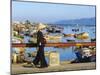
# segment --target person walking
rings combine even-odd
[[[34,60],[33,59],[33,63],[35,66],[39,64],[40,62],[40,68],[43,68],[48,66],[46,60],[45,61],[44,49],[46,41],[41,30],[43,29],[40,27],[38,27],[37,38],[37,50],[38,48],[37,54]]]

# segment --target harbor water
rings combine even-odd
[[[90,25],[80,25],[76,26],[78,25],[74,26],[67,25],[63,25],[61,26],[65,28],[64,29],[62,33],[69,34],[76,34],[84,32],[87,32],[89,35],[89,39],[85,40],[81,40],[71,37],[66,37],[68,38],[62,37],[61,42],[68,42],[66,41],[67,39],[74,40],[76,41],[74,42],[90,42],[91,40],[91,38],[95,38],[96,33],[95,29],[96,31],[95,26],[95,25],[90,26],[92,25],[88,26]],[[45,51],[55,51],[59,52],[60,56],[60,60],[62,61],[67,60],[71,60],[76,58],[76,56],[74,52],[74,48],[76,47],[71,47],[61,48],[49,47],[45,47]],[[25,51],[27,53],[31,53],[37,50],[35,49],[37,48],[26,48]],[[26,43],[30,43],[27,41],[31,38],[28,36],[24,36],[24,42]],[[77,31],[72,31],[72,29],[80,29]],[[17,51],[17,49],[15,48],[13,48],[13,52],[14,50]],[[59,32],[58,35],[60,35]]]

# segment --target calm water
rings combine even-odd
[[[77,33],[75,34],[83,32],[88,32],[90,37],[88,40],[79,40],[72,37],[72,39],[71,37],[67,38],[64,38],[64,36],[61,40],[62,42],[66,42],[66,39],[71,39],[75,40],[77,42],[89,42],[91,38],[95,38],[95,26],[64,26],[64,31],[62,32],[68,34],[73,33]],[[59,48],[49,47],[45,47],[45,51],[58,51],[60,54],[60,59],[61,61],[66,60],[71,60],[76,58],[76,56],[73,50],[74,50],[74,46],[72,49],[72,47],[66,48]],[[26,50],[26,54],[27,52],[31,52],[36,51],[36,48],[26,48],[25,52]],[[24,35],[25,39],[23,40],[27,43],[28,43],[29,37],[25,36]],[[77,32],[72,31],[72,29],[79,29],[79,31]]]

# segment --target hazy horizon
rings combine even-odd
[[[12,20],[15,21],[21,21],[30,20],[32,22],[36,22],[49,23],[58,22],[56,21],[65,20],[78,19],[85,18],[90,18],[95,17],[95,6],[75,5],[65,4],[67,5],[63,4],[58,4],[44,3],[28,2],[13,1],[12,4]]]

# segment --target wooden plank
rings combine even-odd
[[[45,47],[63,47],[76,46],[80,45],[81,46],[96,46],[96,42],[77,42],[73,43],[47,43],[46,42]],[[38,44],[32,43],[12,43],[12,47],[36,47],[37,45]]]

